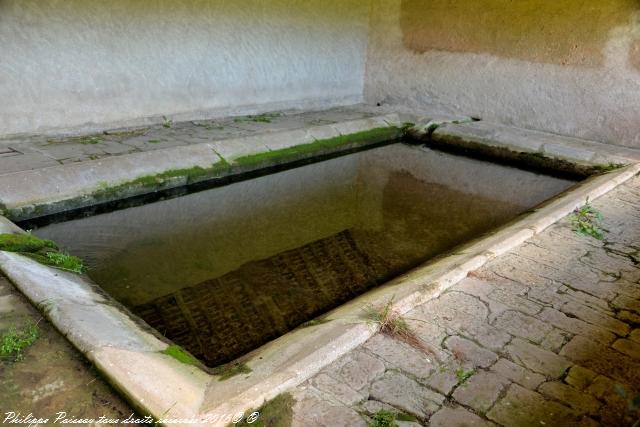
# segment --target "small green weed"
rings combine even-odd
[[[77,273],[81,273],[85,271],[82,259],[78,257],[70,255],[65,253],[55,252],[47,252],[46,255],[48,259],[48,264],[53,266],[59,269],[65,270]]]
[[[458,384],[463,384],[476,373],[475,372],[474,370],[466,371],[462,368],[459,368],[456,372],[456,377],[458,381]]]
[[[152,144],[158,144],[162,142],[161,140],[155,139],[151,139],[153,140],[148,140],[147,143]]]
[[[18,330],[16,328],[12,328],[6,333],[0,337],[0,358],[12,361],[18,361],[22,360],[24,356],[23,351],[34,343],[40,335],[40,331],[37,323],[33,323],[25,328]]]
[[[99,137],[91,136],[87,136],[89,137],[81,137],[76,139],[75,141],[81,144],[86,145],[94,145],[99,143],[103,141],[103,139]]]
[[[168,116],[163,116],[163,122],[162,126],[165,128],[171,128],[173,125],[173,120],[167,117]]]
[[[590,205],[589,201],[587,198],[585,205],[575,210],[573,214],[569,218],[571,222],[573,230],[579,234],[591,236],[599,240],[604,240],[604,231],[601,226],[602,214]]]
[[[398,427],[395,414],[389,411],[385,410],[380,410],[375,414],[371,417],[372,421],[369,425],[369,427]]]

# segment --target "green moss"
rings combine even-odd
[[[156,187],[169,180],[180,178],[185,178],[188,184],[196,181],[200,178],[208,177],[212,177],[230,169],[230,166],[224,159],[219,162],[212,165],[211,167],[205,168],[197,166],[190,168],[169,170],[155,175],[147,175],[128,181],[113,186],[109,186],[105,183],[100,183],[95,194],[98,198],[119,193],[133,187]]]
[[[36,323],[33,323],[24,329],[18,330],[14,327],[10,328],[8,332],[0,336],[0,359],[12,361],[20,361],[23,357],[23,351],[34,343],[40,335],[39,329]]]
[[[401,413],[397,414],[396,418],[398,421],[411,422],[418,422],[418,420],[415,416],[408,414],[404,413]]]
[[[275,160],[285,160],[300,157],[308,154],[349,144],[354,144],[366,142],[378,142],[399,137],[402,133],[402,129],[397,127],[381,127],[351,134],[343,135],[327,139],[317,140],[311,143],[270,151],[249,155],[235,159],[234,163],[243,166],[251,166]]]
[[[177,345],[170,345],[165,349],[159,352],[175,359],[181,363],[193,366],[200,367],[201,363],[193,356],[181,347]]]
[[[295,402],[291,393],[284,393],[265,403],[257,411],[251,410],[247,411],[246,414],[258,413],[259,417],[253,423],[246,418],[235,424],[229,426],[244,427],[250,426],[255,427],[289,427],[292,425],[293,413],[293,406]]]
[[[162,142],[161,140],[155,139],[151,139],[153,140],[148,140],[147,143],[152,144],[157,144]]]
[[[398,427],[398,424],[394,421],[396,421],[396,417],[394,413],[386,410],[379,410],[376,414],[372,415],[371,420],[373,420],[369,423],[369,427]]]
[[[245,364],[240,362],[238,363],[233,363],[222,365],[212,369],[212,373],[219,376],[219,381],[223,381],[233,377],[237,375],[243,374],[247,374],[252,372],[251,368]]]
[[[474,370],[466,371],[463,368],[459,368],[456,372],[456,377],[458,381],[458,384],[463,384],[476,373],[475,372]]]
[[[64,138],[55,139],[51,139],[47,140],[48,144],[73,143],[81,144],[86,145],[94,145],[104,141],[101,135],[89,135],[87,136],[83,136]]]
[[[301,328],[305,328],[323,324],[326,323],[327,323],[331,320],[327,319],[313,319],[311,320],[310,320],[301,324],[300,327]]]
[[[271,123],[273,119],[278,117],[282,114],[278,113],[264,113],[257,115],[251,115],[234,119],[234,121],[239,123],[242,122],[248,122],[267,123]]]
[[[28,234],[0,234],[0,250],[12,252],[36,252],[46,248],[56,250],[57,248],[56,244],[52,241],[39,238],[33,235],[26,233]]]
[[[626,166],[625,164],[615,163],[609,163],[605,165],[595,165],[593,168],[595,173],[604,173],[613,171],[621,168]]]
[[[63,253],[58,251],[57,245],[53,241],[41,239],[28,233],[26,234],[0,234],[0,250],[18,253],[28,257],[42,264],[54,267],[63,270],[78,273],[82,273],[85,269],[83,262],[80,258]]]
[[[132,137],[141,136],[145,135],[148,130],[150,129],[146,128],[139,128],[141,129],[137,129],[118,131],[105,131],[104,134],[107,135],[117,137],[125,138]]]

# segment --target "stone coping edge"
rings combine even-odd
[[[258,406],[282,392],[301,383],[338,358],[363,343],[377,332],[377,328],[361,318],[361,308],[366,305],[380,306],[392,300],[394,309],[401,313],[438,296],[447,289],[490,260],[520,245],[585,203],[586,199],[594,200],[640,173],[639,163],[589,179],[489,235],[468,243],[449,256],[425,264],[335,309],[326,316],[328,322],[310,327],[297,329],[271,342],[242,358],[253,372],[223,381],[195,367],[183,364],[158,352],[168,346],[133,316],[98,289],[87,277],[59,271],[13,253],[0,252],[0,269],[14,284],[104,375],[135,407],[159,419],[178,418],[188,425],[199,419],[209,425],[226,425],[229,421],[218,419]],[[16,225],[0,217],[0,233],[17,232]]]
[[[283,163],[350,150],[400,138],[404,132],[399,114],[387,114],[373,117],[286,131],[276,131],[236,138],[110,157],[102,159],[17,172],[0,175],[0,213],[14,221],[22,221],[98,204],[175,188],[212,179],[218,179]],[[337,141],[332,144],[318,144],[324,141]],[[308,149],[297,151],[301,147]]]

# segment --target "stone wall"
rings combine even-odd
[[[640,147],[640,2],[636,0],[564,0],[559,2],[540,0],[373,0],[365,91],[366,101],[407,105],[411,107],[435,107],[443,111],[470,114],[489,120],[623,145]]]
[[[93,0],[0,0],[0,132],[0,136],[19,133],[42,132],[65,128],[77,130],[106,127],[109,123],[139,123],[147,117],[159,121],[164,114],[175,119],[197,118],[199,112],[225,115],[294,107],[307,108],[355,103],[362,100],[369,6],[365,0],[327,0],[320,2],[300,0],[236,0],[232,1],[178,0],[105,1]]]

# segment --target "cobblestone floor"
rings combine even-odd
[[[370,108],[362,106],[336,108],[315,112],[289,112],[255,116],[247,116],[171,123],[169,128],[161,124],[136,128],[120,129],[80,137],[46,136],[42,135],[0,139],[0,175],[20,171],[37,169],[64,164],[101,159],[107,157],[159,149],[248,136],[268,132],[292,130],[313,126],[329,124],[374,116]]]
[[[631,426],[640,416],[629,407],[629,401],[640,394],[640,206],[640,178],[636,178],[596,201],[594,205],[603,215],[603,226],[607,231],[604,242],[574,233],[568,220],[562,221],[517,249],[489,263],[436,299],[417,307],[405,316],[431,352],[420,351],[393,338],[379,334],[354,351],[346,355],[294,390],[294,426],[367,426],[371,415],[381,410],[402,414],[397,424],[402,427],[423,425],[436,426]]]

